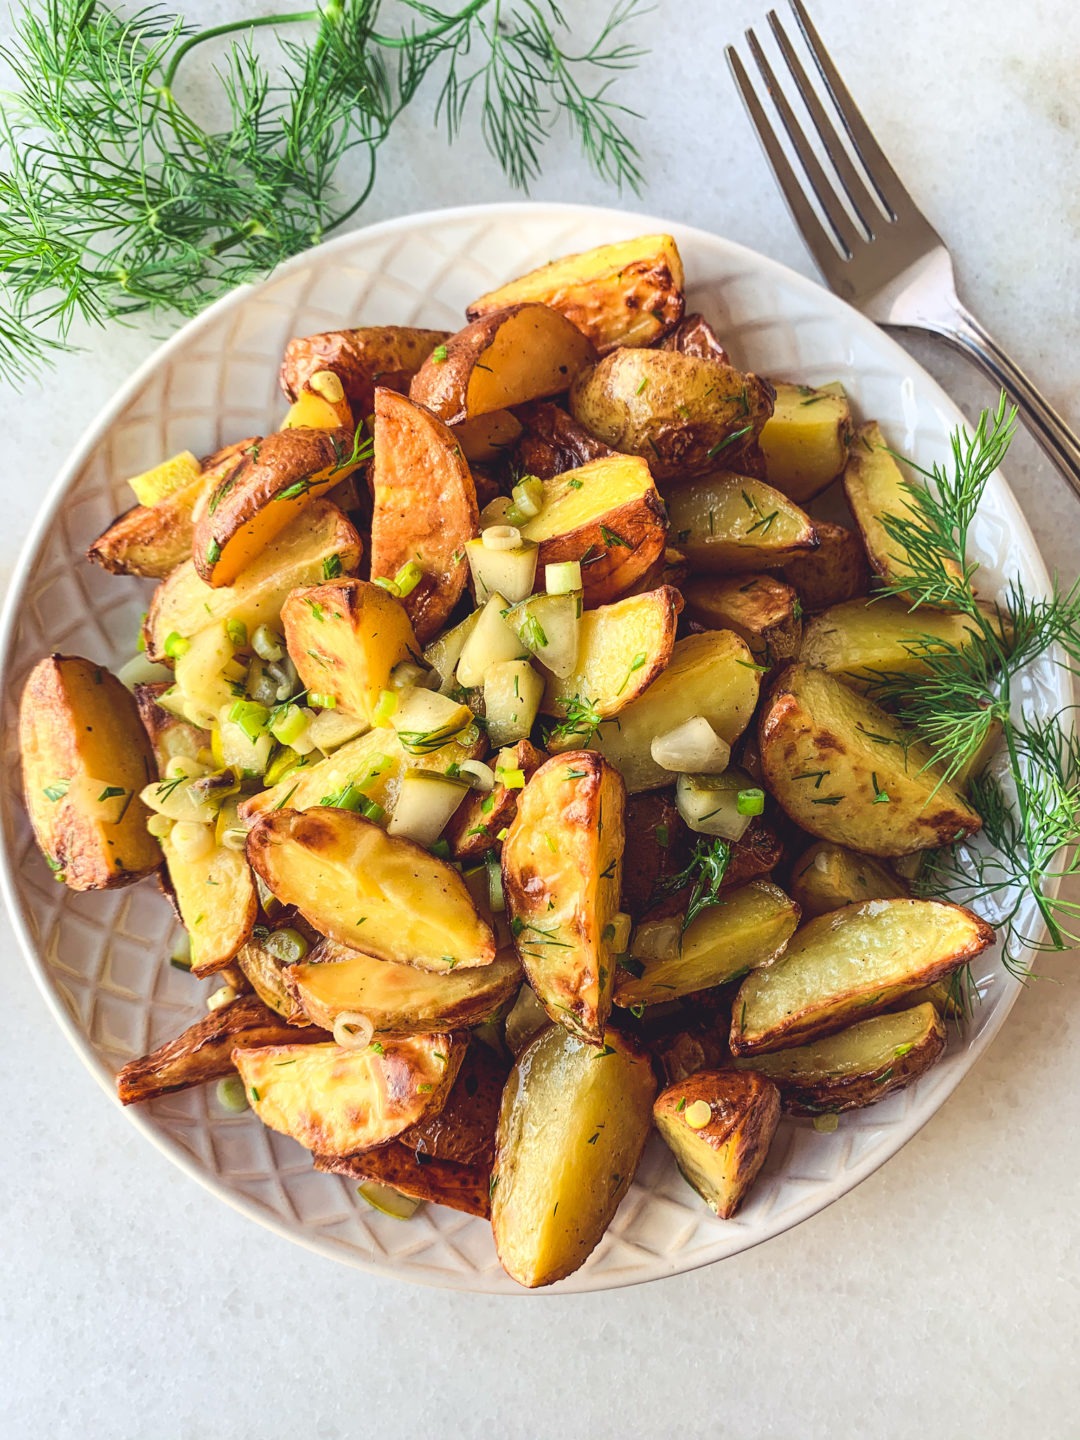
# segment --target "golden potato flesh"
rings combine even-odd
[[[748,974],[734,1002],[730,1043],[734,1055],[766,1053],[832,1034],[854,1021],[865,1019],[894,1006],[898,1000],[943,977],[993,944],[994,929],[969,910],[945,902],[902,898],[867,901],[811,920],[798,931],[777,963]]]
[[[942,780],[927,751],[885,711],[824,671],[796,664],[782,673],[761,711],[759,726],[760,759],[768,789],[791,818],[811,834],[871,855],[890,857],[952,843],[980,829],[981,820],[958,791]]]
[[[39,661],[24,683],[19,712],[19,743],[25,802],[37,842],[54,874],[75,891],[118,887],[132,883],[155,870],[161,862],[161,849],[146,828],[149,812],[138,796],[156,773],[154,755],[133,697],[109,671],[81,657],[53,655]]]
[[[921,674],[931,671],[926,659],[943,648],[964,648],[972,642],[977,623],[963,614],[920,607],[914,611],[900,599],[888,597],[875,600],[855,600],[828,608],[808,623],[798,659],[803,663],[855,681],[870,682],[883,673]]]
[[[780,1116],[780,1094],[776,1086],[763,1076],[729,1070],[700,1071],[668,1087],[656,1098],[652,1114],[662,1138],[667,1142],[685,1179],[720,1218],[728,1219],[737,1212],[765,1161]]]
[[[262,1122],[321,1155],[344,1156],[385,1144],[444,1103],[464,1056],[467,1040],[447,1033],[387,1039],[362,1049],[344,1049],[334,1044],[285,1044],[254,1049],[235,1048],[232,1059],[244,1083],[248,1100]]]
[[[795,590],[772,576],[751,574],[731,577],[694,576],[681,586],[688,617],[707,629],[731,629],[746,641],[757,663],[770,667],[790,661],[798,655],[803,632],[802,607]]]
[[[520,964],[512,951],[503,952],[489,965],[437,975],[406,965],[372,957],[325,939],[304,962],[287,967],[286,979],[312,1022],[331,1030],[337,1018],[344,1012],[363,1013],[371,1022],[377,1035],[422,1033],[436,1029],[457,1030],[479,1025],[516,995],[522,980]]]
[[[438,972],[487,965],[495,959],[496,948],[491,930],[478,914],[460,872],[413,842],[386,834],[379,826],[348,810],[318,807],[300,813],[285,808],[269,812],[248,835],[247,851],[250,862],[271,891],[283,904],[294,904],[318,932],[351,948],[361,945],[374,957]]]
[[[777,382],[773,413],[761,429],[760,444],[766,463],[766,477],[769,483],[800,505],[810,500],[840,475],[847,459],[852,423],[850,407],[842,391],[833,392]]]
[[[619,908],[624,830],[625,787],[617,771],[594,752],[574,751],[548,760],[527,783],[502,850],[503,887],[515,944],[529,983],[551,1018],[592,1044],[600,1044],[612,999],[614,981],[613,920]]]
[[[762,481],[724,470],[674,487],[668,497],[670,542],[687,558],[692,570],[718,574],[742,574],[783,565],[793,558],[816,548],[817,538],[814,525],[807,515],[785,496]]]
[[[306,1027],[311,1023],[301,1004],[286,983],[287,964],[263,943],[263,938],[252,936],[234,956],[234,963],[266,1006],[293,1026]]]
[[[479,515],[474,481],[460,446],[448,428],[428,411],[389,389],[376,390],[372,479],[374,498],[371,538],[371,579],[393,579],[404,566],[413,561],[423,569],[423,577],[402,601],[421,645],[434,637],[445,625],[464,588],[469,571],[464,546],[479,530]]]
[[[448,332],[399,326],[377,326],[321,333],[289,340],[280,372],[281,387],[288,399],[295,401],[312,375],[319,371],[330,370],[339,378],[355,418],[359,421],[370,415],[374,407],[374,392],[377,385],[406,394],[412,377],[435,348],[449,338]]]
[[[556,310],[543,305],[525,303],[486,313],[451,337],[426,360],[410,385],[410,399],[426,407],[450,426],[474,417],[566,391],[575,375],[596,357],[590,341]]]
[[[592,708],[599,715],[605,718],[619,714],[645,691],[668,666],[674,649],[678,614],[683,605],[679,590],[666,586],[585,612],[580,619],[578,652],[573,672],[565,677],[549,675],[541,709],[546,713],[564,717],[574,701]]]
[[[822,841],[810,847],[796,863],[792,871],[790,889],[805,918],[809,919],[864,900],[904,897],[910,892],[892,872],[869,856],[859,854],[842,846]]]
[[[282,606],[281,616],[287,647],[305,689],[333,699],[336,708],[370,722],[381,692],[389,686],[390,673],[396,665],[418,654],[419,647],[408,616],[401,602],[382,587],[363,580],[340,580],[293,591]]]
[[[656,1084],[650,1063],[616,1032],[606,1032],[600,1051],[557,1026],[547,1028],[519,1057],[504,1091],[491,1187],[493,1232],[499,1259],[512,1279],[529,1288],[550,1284],[576,1271],[600,1241],[632,1180],[649,1133]]]
[[[208,975],[227,967],[251,935],[258,913],[258,900],[253,876],[243,853],[223,846],[215,846],[206,854],[193,859],[182,854],[168,834],[161,841],[176,906],[191,940],[191,971],[198,976]]]
[[[861,1021],[833,1035],[809,1044],[735,1062],[768,1077],[780,1088],[784,1112],[800,1115],[841,1112],[870,1105],[919,1078],[942,1056],[946,1041],[945,1027],[934,1004],[924,1003],[904,1010]]]
[[[815,612],[866,594],[869,588],[870,572],[865,550],[860,535],[843,526],[815,518],[813,523],[818,540],[818,547],[788,560],[782,566],[782,577],[798,592],[805,611]]]
[[[498,838],[500,832],[508,828],[516,813],[521,789],[509,787],[498,778],[490,792],[474,791],[467,795],[444,829],[443,836],[450,846],[454,860],[460,862],[477,861],[501,843]],[[526,783],[547,758],[546,753],[536,748],[526,739],[510,748],[512,763],[502,769],[520,770]]]

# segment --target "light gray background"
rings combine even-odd
[[[7,1173],[0,1200],[0,1437],[343,1437],[376,1430],[391,1436],[728,1437],[1077,1436],[1077,1363],[1078,992],[1074,956],[1046,960],[988,1056],[923,1133],[859,1190],[793,1232],[711,1270],[611,1296],[499,1299],[432,1292],[373,1279],[309,1255],[243,1220],[186,1180],[138,1136],[92,1082],[52,1022],[3,920],[3,1058],[0,1081]],[[970,306],[1022,360],[1075,425],[1080,425],[1080,10],[1062,0],[876,0],[814,0],[814,14],[842,70],[915,195],[952,244]],[[757,3],[663,0],[638,30],[653,54],[623,91],[645,118],[634,125],[648,182],[639,208],[711,229],[813,273],[751,136],[723,63],[722,45],[764,17]],[[111,330],[22,396],[0,392],[4,434],[0,563],[5,582],[44,488],[87,422],[156,342],[149,329]],[[507,187],[470,126],[452,150],[435,137],[422,105],[383,152],[368,221],[431,206],[507,198]],[[1074,578],[1080,509],[1023,438],[1007,469],[1050,565]],[[613,202],[563,138],[549,151],[537,199]],[[935,342],[911,347],[970,414],[992,399],[983,383]],[[198,21],[269,10],[262,0],[188,4]],[[564,6],[585,36],[607,4],[576,0]]]

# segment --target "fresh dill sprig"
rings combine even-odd
[[[640,184],[636,152],[622,125],[633,113],[614,101],[608,88],[645,53],[623,38],[626,24],[641,14],[639,0],[618,0],[596,41],[576,54],[564,48],[570,26],[553,0],[475,0],[449,11],[423,0],[399,0],[400,27],[379,29],[388,0],[324,0],[320,8],[232,21],[196,32],[158,3],[126,13],[98,0],[21,0],[13,41],[0,50],[13,81],[0,110],[0,375],[18,384],[67,347],[75,323],[98,325],[147,312],[194,314],[212,299],[316,243],[355,214],[372,190],[377,150],[429,76],[437,83],[436,110],[453,137],[460,129],[473,96],[479,98],[483,137],[514,185],[524,185],[539,173],[539,150],[560,115],[565,117],[597,174],[620,187]],[[233,36],[217,68],[202,73],[213,82],[205,111],[227,116],[217,128],[184,98],[177,77],[198,45]],[[304,40],[280,36],[282,63],[271,67],[253,48],[256,29],[308,26]],[[354,151],[367,162],[359,192],[343,196],[334,186],[338,165]]]
[[[720,891],[730,860],[730,845],[719,837],[699,840],[690,860],[683,870],[660,881],[656,887],[655,898],[691,887],[686,911],[681,924],[683,934],[701,911],[720,903]]]
[[[570,740],[583,748],[588,747],[603,722],[597,703],[583,696],[559,696],[559,701],[565,708],[565,718],[556,724],[547,726],[544,731],[545,742]]]

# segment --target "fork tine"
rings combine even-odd
[[[835,188],[827,176],[814,150],[808,141],[789,103],[753,30],[747,30],[746,37],[752,54],[793,148],[829,225],[844,255],[849,259],[853,256],[856,245],[862,241],[849,216],[837,200]]]
[[[796,226],[822,268],[831,260],[838,259],[836,249],[839,239],[829,233],[807,199],[802,183],[789,162],[736,50],[730,44],[725,51],[729,66],[755,130]]]
[[[875,230],[874,213],[879,210],[878,198],[870,190],[852,162],[818,94],[810,84],[805,70],[776,12],[770,9],[767,19],[787,66],[841,185],[858,219],[872,239]],[[889,210],[886,218],[895,220],[895,215]]]
[[[789,0],[790,6],[847,133],[886,214],[895,220],[902,209],[915,209],[908,192],[878,144],[820,38],[801,0]]]

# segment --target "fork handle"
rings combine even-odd
[[[1044,452],[1056,466],[1076,494],[1080,498],[1080,440],[1063,418],[1049,403],[1024,372],[965,307],[958,300],[948,321],[940,321],[928,326],[967,356],[1000,388],[1004,389],[1016,405],[1025,424]]]

